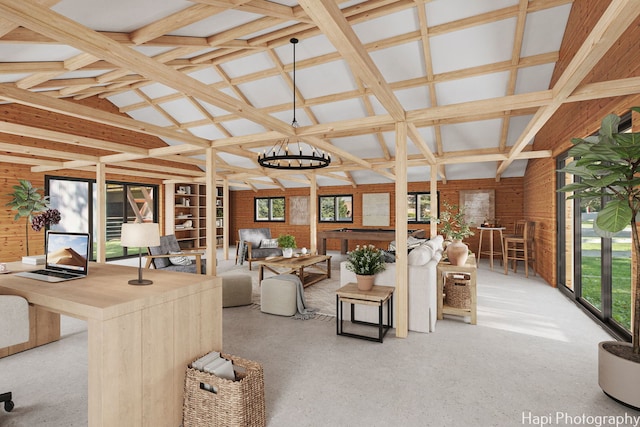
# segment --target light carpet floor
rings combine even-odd
[[[254,306],[225,309],[223,313],[224,352],[261,362],[264,366],[267,421],[269,426],[504,426],[533,425],[549,415],[548,425],[596,425],[606,416],[622,417],[620,426],[635,425],[631,417],[640,417],[640,412],[621,406],[604,395],[597,385],[597,342],[611,338],[569,300],[538,278],[525,279],[522,274],[505,276],[498,268],[493,272],[481,262],[478,281],[478,324],[472,327],[462,318],[452,316],[438,322],[435,333],[410,333],[407,338],[396,338],[392,329],[383,344],[336,336],[335,319],[327,316],[305,321],[264,314]],[[13,389],[16,407],[12,413],[0,412],[0,427],[61,426],[86,426],[86,330],[83,322],[63,317],[63,336],[60,341],[0,360],[0,390]],[[219,274],[238,273],[234,266]]]

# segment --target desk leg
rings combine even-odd
[[[348,239],[341,239],[341,254],[346,254],[348,251]]]
[[[318,254],[323,255],[327,254],[326,253],[326,238],[321,238],[319,241]]]
[[[263,279],[264,275],[264,265],[260,265],[259,268],[259,278],[258,283],[259,281],[259,286],[261,286],[261,283]]]

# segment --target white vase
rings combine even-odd
[[[464,266],[468,258],[468,249],[467,245],[460,240],[455,240],[447,246],[446,250],[449,261],[452,265],[459,266]]]
[[[291,258],[293,255],[293,248],[284,248],[282,249],[283,253],[283,256],[286,258]]]

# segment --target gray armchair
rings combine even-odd
[[[152,264],[155,269],[161,269],[169,271],[174,271],[201,274],[206,274],[206,260],[202,259],[203,252],[182,251],[174,234],[173,235],[160,236],[160,246],[148,248],[148,254],[145,268],[150,268]],[[195,261],[185,265],[172,263],[170,259],[176,257],[180,258],[182,254],[183,257],[195,257]]]
[[[0,324],[3,326],[0,329],[0,348],[3,348],[29,341],[29,332],[30,328],[29,321],[29,308],[27,300],[23,297],[11,295],[0,295]],[[4,409],[9,413],[14,407],[11,392],[0,393],[0,402],[4,402]]]
[[[250,229],[238,229],[239,241],[236,242],[236,263],[240,260],[241,265],[244,260],[248,261],[250,271],[252,261],[261,260],[273,256],[283,256],[282,248],[263,245],[263,241],[272,239],[270,228],[252,228]]]

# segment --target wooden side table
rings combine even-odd
[[[393,316],[393,297],[394,287],[374,285],[372,289],[368,291],[359,290],[356,283],[349,283],[336,291],[336,329],[337,335],[340,335],[363,339],[382,343],[385,335],[392,326]],[[374,337],[352,333],[345,332],[343,326],[344,319],[343,312],[343,301],[350,304],[351,323],[373,326],[378,327],[378,337]],[[355,313],[354,306],[357,304],[374,306],[378,306],[378,323],[355,320]],[[383,307],[386,302],[387,308],[387,325],[383,324]]]
[[[437,282],[438,286],[437,293],[437,316],[438,320],[442,320],[444,314],[449,314],[461,316],[470,316],[470,323],[474,326],[477,322],[477,267],[475,255],[470,254],[464,266],[455,266],[448,262],[443,260],[438,263],[437,268]],[[469,283],[471,303],[469,309],[452,307],[445,305],[443,299],[443,294],[445,278],[448,273],[467,273],[470,277]]]
[[[498,231],[499,233],[501,250],[500,255],[501,261],[504,257],[504,248],[503,235],[502,231],[506,229],[506,227],[479,227],[477,228],[480,232],[479,239],[479,246],[478,250],[477,259],[479,261],[482,255],[488,255],[491,270],[493,270],[494,252],[494,247],[493,232]],[[482,251],[482,244],[484,231],[489,231],[489,251]]]

